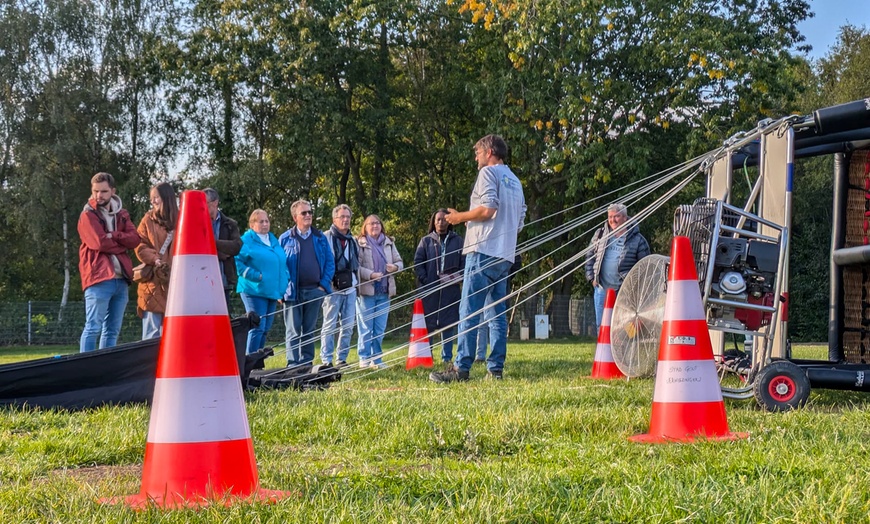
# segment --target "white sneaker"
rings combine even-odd
[[[386,364],[382,362],[382,363],[371,362],[369,366],[367,366],[371,369],[387,369],[389,366]]]

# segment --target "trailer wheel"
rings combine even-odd
[[[766,366],[760,370],[755,380],[754,389],[754,395],[759,404],[765,409],[772,412],[779,412],[788,411],[804,405],[808,399],[811,387],[807,374],[798,366],[788,361],[776,361]]]

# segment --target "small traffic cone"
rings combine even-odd
[[[700,439],[715,440],[734,440],[747,437],[747,433],[730,433],[723,399],[713,357],[712,348],[689,238],[679,236],[673,238],[666,299],[649,433],[633,436],[630,440],[643,443],[684,442]]]
[[[433,368],[433,359],[426,326],[422,300],[416,299],[414,305],[408,355],[405,369],[409,370],[419,366],[423,366],[429,368]]]
[[[601,326],[599,330],[596,351],[593,362],[591,378],[602,379],[616,379],[625,377],[614,361],[611,346],[611,339],[610,335],[612,315],[617,293],[612,289],[608,289],[606,294]]]
[[[205,506],[214,501],[226,505],[242,500],[275,501],[292,493],[260,489],[254,451],[246,413],[234,343],[224,295],[211,222],[208,215],[204,193],[200,191],[185,191],[173,248],[173,261],[147,440],[140,493],[118,499],[107,499],[102,502],[122,502],[134,508],[144,508],[153,505],[165,508]]]

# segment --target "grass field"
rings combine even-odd
[[[473,369],[471,382],[443,387],[427,381],[428,370],[405,371],[401,366],[363,376],[351,375],[329,390],[317,392],[257,391],[246,398],[262,487],[299,492],[274,506],[257,504],[168,512],[153,510],[138,513],[123,507],[99,505],[96,498],[138,493],[148,422],[147,406],[103,408],[74,413],[12,409],[0,409],[0,523],[43,522],[225,522],[517,522],[870,522],[870,495],[865,467],[870,449],[870,394],[814,391],[806,408],[782,415],[763,412],[751,401],[726,401],[731,430],[750,433],[748,440],[650,446],[631,443],[626,438],[648,430],[653,384],[651,380],[605,382],[588,380],[594,347],[591,342],[510,343],[504,382],[483,381],[483,369]],[[0,348],[1,362],[54,355],[58,349]],[[801,348],[798,357],[815,357],[820,348]]]

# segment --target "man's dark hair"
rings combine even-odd
[[[492,134],[482,137],[475,145],[475,149],[480,148],[484,150],[491,150],[493,155],[503,161],[506,160],[508,153],[508,148],[506,143],[503,138],[497,135]]]
[[[110,174],[106,172],[99,172],[93,176],[91,180],[91,184],[94,184],[106,182],[108,183],[110,188],[115,189],[116,187],[114,177]]]

